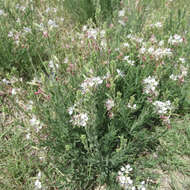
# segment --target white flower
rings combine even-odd
[[[122,166],[120,170],[122,172],[126,174],[128,174],[133,170],[129,164],[125,165],[127,166]]]
[[[136,104],[130,105],[132,104],[128,103],[127,107],[132,109],[135,110],[136,110]]]
[[[83,32],[87,30],[87,26],[85,24],[82,29]]]
[[[158,22],[154,24],[155,27],[160,28],[162,27],[162,23],[160,22]]]
[[[38,178],[40,179],[41,177],[41,171],[39,171],[37,177]]]
[[[118,12],[118,16],[121,17],[125,16],[125,10],[123,10],[125,9],[121,10]]]
[[[36,116],[33,116],[32,119],[29,120],[31,126],[36,128],[36,129],[37,134],[42,127],[42,125],[39,120],[36,119]]]
[[[153,43],[157,43],[157,40],[155,36],[153,34],[150,39],[151,42]]]
[[[185,58],[179,58],[179,62],[180,60],[182,64],[183,63],[184,65],[185,61]]]
[[[154,52],[154,47],[150,47],[148,50],[148,53],[151,54]]]
[[[11,91],[12,96],[13,95],[16,95],[17,93],[16,89],[14,87]]]
[[[138,185],[138,190],[146,190],[145,186],[145,182],[143,180],[139,186]]]
[[[125,26],[125,22],[122,20],[118,20],[119,23],[123,26]]]
[[[70,107],[69,106],[68,111],[69,115],[72,115],[75,107],[75,105]]]
[[[48,66],[53,70],[51,71],[56,72],[56,69],[60,68],[59,67],[59,65],[54,63],[54,61],[52,60],[50,60]]]
[[[43,82],[38,78],[36,77],[35,76],[31,82],[28,82],[28,84],[34,85],[38,85],[36,84]]]
[[[155,90],[158,84],[158,83],[154,77],[150,77],[149,75],[149,77],[143,80],[144,85],[145,83],[144,92],[147,94],[155,93],[154,94],[156,93]]]
[[[92,38],[96,39],[98,34],[98,31],[95,29],[91,28],[87,30],[87,32],[88,38]]]
[[[118,69],[116,70],[119,76],[124,77],[124,73],[120,70]]]
[[[152,24],[149,26],[151,27],[155,28],[153,27],[157,28],[161,28],[162,27],[162,23],[160,22],[156,22],[158,23]]]
[[[32,126],[36,126],[40,124],[40,121],[36,119],[36,116],[33,116],[32,119],[29,120],[29,121],[31,125]]]
[[[82,84],[81,83],[82,92],[85,93],[90,91],[90,88],[95,87],[101,84],[102,84],[103,80],[99,77],[92,77],[90,78],[86,78]]]
[[[119,183],[122,188],[122,189],[127,190],[138,190],[136,189],[141,190],[146,190],[145,187],[145,182],[143,181],[139,186],[138,184],[137,189],[136,188],[134,185],[133,187],[133,181],[130,177],[129,174],[132,170],[132,169],[129,164],[128,165],[121,167],[120,171],[118,173],[117,179]]]
[[[154,59],[158,60],[166,56],[170,57],[171,55],[172,57],[172,53],[170,48],[159,48],[155,50],[152,52],[152,55],[156,58]]]
[[[122,175],[120,176],[119,177],[119,181],[121,184],[125,184],[126,182],[126,177]]]
[[[24,27],[23,29],[25,33],[30,33],[31,31],[31,29],[27,27]]]
[[[54,27],[58,27],[58,26],[55,21],[54,21],[50,19],[48,22],[48,25],[53,28]]]
[[[137,38],[134,40],[138,43],[142,43],[143,42],[143,38]]]
[[[144,54],[146,52],[146,48],[145,47],[141,47],[141,49],[139,51],[140,54]]]
[[[129,43],[124,43],[123,46],[126,47],[130,47]]]
[[[164,45],[164,40],[161,40],[158,45],[160,46],[160,47]]]
[[[128,64],[134,66],[135,61],[129,59],[129,56],[125,56],[123,59],[123,60],[128,62]]]
[[[49,65],[47,65],[51,68],[54,68],[54,64],[52,60],[50,60],[49,63]]]
[[[175,82],[178,78],[178,75],[172,75],[174,74],[170,75],[170,79],[174,80]]]
[[[129,164],[128,165],[121,167],[120,171],[118,173],[118,181],[121,186],[122,187],[126,190],[134,190],[136,189],[134,185],[133,187],[133,181],[129,176],[128,174],[132,171],[132,169]]]
[[[109,79],[110,77],[110,73],[108,73],[101,79]]]
[[[105,30],[101,30],[100,33],[100,37],[103,38],[104,37],[106,33]]]
[[[14,36],[13,32],[11,30],[8,34],[9,39],[10,38]]]
[[[60,19],[61,22],[64,22],[65,19],[62,17]]]
[[[41,189],[42,187],[42,185],[40,181],[39,180],[38,178],[35,182],[35,185],[36,189]]]
[[[187,76],[188,72],[188,70],[185,66],[181,65],[180,64],[180,68],[182,75],[181,73],[181,77],[183,77]]]
[[[120,170],[121,172],[125,172],[125,167],[123,165]]]
[[[183,42],[183,40],[181,36],[177,34],[173,35],[175,36],[170,36],[169,40],[168,38],[168,43],[172,45],[177,45]]]
[[[69,60],[68,61],[68,57],[67,57],[64,59],[64,63],[67,64]]]
[[[31,133],[27,133],[26,135],[26,139],[30,139],[31,137]]]
[[[1,81],[5,84],[10,84],[11,82],[6,79],[4,79]]]
[[[109,98],[106,102],[106,107],[108,111],[112,109],[114,106],[114,100],[110,99]]]
[[[127,37],[128,39],[132,39],[133,37],[133,35],[132,34],[128,34]]]
[[[163,102],[159,101],[155,101],[153,104],[156,108],[157,113],[160,114],[167,114],[170,109],[171,111],[171,102],[169,101]]]
[[[129,56],[125,56],[123,59],[124,61],[128,61],[129,60]]]
[[[132,181],[130,177],[126,177],[126,179],[127,183],[131,185],[132,183],[133,185],[133,179]]]
[[[128,64],[132,66],[134,66],[135,61],[131,60],[128,60]]]
[[[73,125],[80,126],[86,127],[85,126],[87,125],[88,117],[87,113],[82,113],[74,115],[70,121]]]

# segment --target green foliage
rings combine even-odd
[[[86,23],[88,19],[92,19],[95,23],[99,23],[100,21],[104,22],[105,21],[111,20],[113,16],[113,12],[118,9],[120,1],[120,0],[77,0],[65,0],[63,5],[69,13],[71,12],[73,13],[69,15],[75,20],[78,21],[82,24],[84,24]]]
[[[182,148],[181,156],[185,155],[189,156],[189,130],[185,125],[181,125],[177,129],[171,120],[177,115],[183,115],[189,113],[190,99],[189,76],[189,52],[188,11],[180,4],[169,3],[164,0],[156,1],[144,0],[140,1],[126,0],[87,0],[17,1],[0,1],[0,33],[0,72],[2,79],[0,87],[1,118],[0,153],[0,167],[5,175],[10,176],[0,186],[5,189],[35,189],[39,184],[45,189],[93,190],[102,185],[111,190],[120,189],[118,172],[122,166],[131,165],[134,170],[125,176],[133,178],[136,189],[140,182],[150,178],[152,172],[146,172],[147,167],[152,168],[157,164],[164,165],[165,169],[176,168],[182,163],[172,159],[173,152],[178,153]],[[13,75],[25,77],[32,80],[26,83],[19,79],[13,77]],[[151,153],[159,154],[156,158]],[[77,23],[80,27],[72,26]],[[38,174],[39,169],[43,177]],[[81,24],[86,26],[81,29]],[[7,185],[11,180],[11,186]]]
[[[52,161],[59,170],[63,173],[65,185],[70,189],[91,189],[97,185],[106,183],[110,185],[115,183],[117,172],[124,163],[133,163],[143,152],[154,150],[158,143],[158,138],[161,134],[155,134],[155,128],[159,121],[156,117],[150,104],[146,103],[146,96],[137,92],[142,91],[140,80],[144,77],[144,73],[139,70],[138,65],[131,73],[130,69],[126,72],[124,78],[119,78],[112,84],[110,88],[106,88],[106,80],[99,86],[84,94],[78,89],[80,84],[72,88],[71,84],[63,85],[56,82],[49,89],[47,81],[47,93],[49,93],[51,98],[50,102],[44,104],[39,106],[39,114],[41,121],[47,125],[43,133],[48,137],[41,142],[44,146],[49,148],[50,153],[53,157]],[[73,125],[71,121],[75,117],[68,114],[68,109],[76,103],[76,107],[73,114],[79,114],[80,112],[87,113],[89,118],[86,126],[80,126],[79,124]],[[110,114],[105,105],[108,98],[114,99],[115,104],[112,110],[113,118]],[[128,102],[137,102],[137,109],[134,111],[127,107]],[[98,69],[96,72],[100,72]],[[72,89],[77,88],[77,90]]]
[[[14,73],[18,76],[23,77],[28,80],[32,78],[34,73],[38,70],[43,68],[42,62],[48,59],[49,56],[44,48],[46,46],[49,44],[47,39],[43,37],[43,35],[35,25],[36,20],[38,19],[36,11],[32,8],[33,4],[28,4],[28,5],[23,13],[17,8],[15,9],[16,4],[6,3],[1,2],[1,6],[2,6],[6,16],[1,16],[0,20],[1,24],[0,31],[1,35],[0,38],[0,69],[1,73],[11,73],[14,69]],[[22,13],[22,17],[20,17]]]

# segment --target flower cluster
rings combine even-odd
[[[141,184],[137,186],[133,185],[133,181],[129,175],[129,173],[133,170],[129,164],[128,165],[121,167],[120,172],[119,170],[117,178],[120,185],[124,190],[146,190],[145,186],[145,182],[143,182],[145,181],[141,182]]]
[[[73,125],[78,126],[86,127],[85,126],[87,125],[88,117],[87,113],[81,113],[73,115],[71,120],[70,121]]]
[[[58,26],[55,21],[50,19],[48,22],[48,26],[51,28],[57,28]]]
[[[119,69],[116,69],[118,76],[123,77],[124,77],[124,73]]]
[[[87,32],[86,33],[87,36],[90,40],[91,38],[96,40],[98,35],[99,33],[101,38],[105,37],[105,30],[101,30],[98,28],[88,28],[88,26],[84,25],[82,29],[83,32]]]
[[[157,80],[153,77],[150,77],[149,75],[149,77],[143,80],[143,84],[145,85],[144,88],[144,93],[153,95],[157,96],[158,94],[158,92],[156,90],[157,84],[158,86],[158,81],[155,81]]]
[[[153,53],[152,55],[154,56],[156,60],[162,59],[164,57],[168,57],[172,56],[172,52],[170,48],[157,48]]]
[[[156,47],[152,46],[148,48],[147,48],[143,46],[142,46],[139,51],[140,54],[148,54],[154,57],[155,60],[157,60],[161,59],[165,57],[170,57],[172,56],[172,52],[170,48],[164,48],[158,47],[160,48],[154,48]],[[164,42],[162,41],[160,41],[159,44],[159,46],[162,46]]]
[[[129,103],[128,102],[127,107],[133,110],[136,110],[137,107],[136,104],[133,104]]]
[[[162,27],[162,23],[160,22],[156,22],[155,24],[151,24],[150,27],[155,28],[161,28]]]
[[[82,84],[81,85],[83,95],[84,94],[90,91],[91,88],[96,87],[100,84],[104,83],[103,82],[103,81],[104,80],[99,77],[92,77],[90,78],[86,78]]]
[[[135,61],[129,59],[129,56],[125,56],[123,59],[125,62],[126,60],[128,64],[132,66],[134,66]]]
[[[91,38],[96,39],[98,34],[98,31],[95,29],[91,28],[87,30],[87,35],[89,39]]]
[[[50,68],[51,68],[53,72],[57,71],[55,70],[58,69],[59,65],[53,62],[55,61],[51,60],[50,60],[48,65],[49,67]]]
[[[181,74],[177,75],[172,74],[171,76],[170,74],[170,79],[175,80],[173,81],[179,80],[180,82],[184,82],[184,77],[186,77],[188,73],[188,68],[182,65],[180,65],[180,70]]]
[[[88,28],[88,26],[84,25],[82,30],[83,30],[84,33],[85,31],[85,35],[81,34],[79,34],[79,38],[81,39],[81,44],[84,44],[84,38],[85,40],[87,36],[88,39],[93,39],[94,41],[95,42],[98,38],[100,41],[100,47],[104,49],[107,47],[107,42],[105,36],[106,33],[105,30],[101,30],[98,28]]]
[[[176,34],[174,36],[170,36],[168,40],[168,43],[172,45],[177,45],[183,42],[183,39],[180,35]]]
[[[139,44],[142,44],[143,42],[143,38],[137,36],[132,34],[128,34],[127,36],[127,40],[128,39]]]
[[[71,117],[72,115],[72,119],[70,121],[73,125],[77,126],[81,126],[85,127],[87,125],[87,121],[89,120],[87,113],[83,113],[81,112],[77,109],[77,105],[75,103],[74,105],[68,108],[68,112]],[[75,114],[72,113],[76,112],[75,113]]]
[[[154,101],[156,102],[153,102],[154,107],[155,105],[156,111],[157,113],[161,115],[169,113],[167,112],[169,111],[173,108],[171,108],[171,102],[169,101],[164,102],[158,101]]]
[[[119,20],[118,21],[121,25],[125,26],[125,10],[123,9],[119,11],[118,14]]]
[[[109,98],[106,102],[106,107],[109,112],[114,106],[114,100],[110,99]]]

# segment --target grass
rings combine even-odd
[[[185,118],[177,118],[173,119],[171,126],[172,126],[163,137],[160,138],[160,145],[157,150],[157,151],[152,154],[148,155],[142,159],[142,162],[148,162],[150,168],[148,170],[152,176],[155,176],[155,182],[153,179],[153,183],[158,183],[158,189],[172,189],[170,190],[177,189],[188,189],[189,185],[189,171],[190,167],[189,163],[190,155],[190,150],[188,145],[189,143],[189,115],[186,115]]]
[[[125,0],[120,2],[108,1],[87,1],[91,6],[70,4],[58,0],[50,1],[0,1],[0,30],[2,34],[0,38],[0,169],[0,189],[5,190],[17,189],[22,190],[42,189],[55,190],[60,189],[68,190],[119,189],[116,178],[119,168],[129,162],[133,169],[128,175],[137,187],[141,181],[146,181],[146,189],[171,190],[190,190],[190,139],[189,62],[189,42],[190,38],[189,25],[190,12],[188,0],[161,0],[157,1],[149,0],[135,1]],[[151,47],[158,48],[159,41],[164,40],[164,47],[170,47],[174,56],[166,57],[156,60],[149,54],[140,55],[140,49],[141,43],[136,42],[142,38],[147,49]],[[164,116],[171,121],[165,120],[156,113],[150,105],[151,100],[165,102],[169,99],[175,109],[167,112]],[[73,104],[77,104],[72,117],[72,123],[79,112],[88,113],[89,129],[84,122],[80,127],[72,126],[70,117],[67,111]],[[159,84],[155,86],[155,94],[145,96],[142,81],[149,76],[156,76],[154,80],[160,80]],[[91,79],[96,76],[105,77],[90,93],[87,88],[85,93],[81,93],[80,86],[85,83],[85,78]],[[183,43],[175,45],[168,44],[169,37],[176,34],[183,36]],[[185,73],[180,79],[172,80],[168,77],[172,74],[179,75]],[[162,28],[151,28],[150,25],[161,22]],[[124,16],[117,16],[124,7]],[[179,61],[179,58],[185,58],[185,63]],[[134,61],[135,66],[130,65],[130,60]],[[128,37],[130,33],[133,37]]]

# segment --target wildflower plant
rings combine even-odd
[[[69,48],[73,50],[73,53],[69,52],[63,59],[63,68],[57,66],[50,61],[47,71],[49,74],[52,70],[56,73],[58,80],[48,79],[43,84],[44,93],[49,94],[50,99],[42,105],[38,104],[37,108],[39,117],[44,125],[40,130],[47,137],[42,141],[42,145],[48,147],[51,156],[49,158],[56,166],[63,175],[63,180],[65,187],[72,189],[92,189],[99,185],[103,184],[112,185],[116,184],[120,186],[117,175],[120,167],[127,163],[133,164],[138,157],[145,151],[153,151],[159,143],[158,139],[161,134],[155,134],[157,125],[169,126],[172,115],[183,100],[179,98],[181,91],[172,87],[180,85],[171,79],[171,71],[174,72],[172,64],[176,59],[173,47],[177,50],[180,46],[174,46],[165,39],[160,39],[152,34],[152,28],[157,27],[163,31],[163,25],[158,22],[147,28],[148,32],[139,34],[132,31],[125,30],[125,24],[118,28],[115,24],[119,21],[113,20],[114,26],[107,28],[100,28],[90,23],[81,28],[80,33],[70,37],[72,44]],[[187,72],[184,60],[180,59],[176,64],[176,73],[178,67],[181,68],[181,79],[187,77]],[[144,183],[132,186],[132,175],[126,177],[126,188],[137,189],[144,189]],[[124,20],[128,13],[120,8],[116,18]],[[119,179],[124,180],[126,174],[120,174]],[[59,75],[61,69],[65,70],[63,76]],[[102,39],[107,45],[102,47]],[[162,132],[168,128],[163,127]],[[67,71],[71,75],[66,75]]]
[[[189,112],[189,86],[188,45],[189,36],[182,30],[176,30],[175,22],[168,22],[168,18],[161,18],[148,19],[154,16],[149,14],[149,8],[158,6],[156,1],[135,1],[130,0],[118,1],[98,0],[62,1],[56,0],[51,3],[38,1],[18,1],[18,3],[8,4],[1,2],[0,13],[1,28],[0,45],[0,55],[2,73],[6,71],[23,76],[27,90],[23,92],[17,85],[18,80],[11,76],[7,78],[3,77],[0,87],[1,89],[8,89],[8,97],[26,114],[26,118],[18,121],[23,125],[22,139],[31,143],[36,150],[30,154],[38,154],[38,160],[41,165],[40,172],[32,172],[32,188],[36,189],[51,188],[75,190],[86,189],[92,190],[99,186],[104,186],[108,189],[145,190],[148,185],[145,176],[136,176],[140,161],[143,156],[154,151],[160,143],[159,137],[172,126],[170,120],[176,114]],[[48,180],[44,181],[47,166],[51,169],[47,172]],[[47,182],[51,177],[52,183],[48,188]],[[64,19],[63,14],[68,14],[68,18]],[[175,25],[168,28],[168,23]],[[78,27],[70,27],[76,23]],[[160,6],[165,6],[163,0]],[[165,7],[167,13],[170,8]],[[42,176],[41,169],[45,171]],[[181,19],[180,15],[176,18]]]

